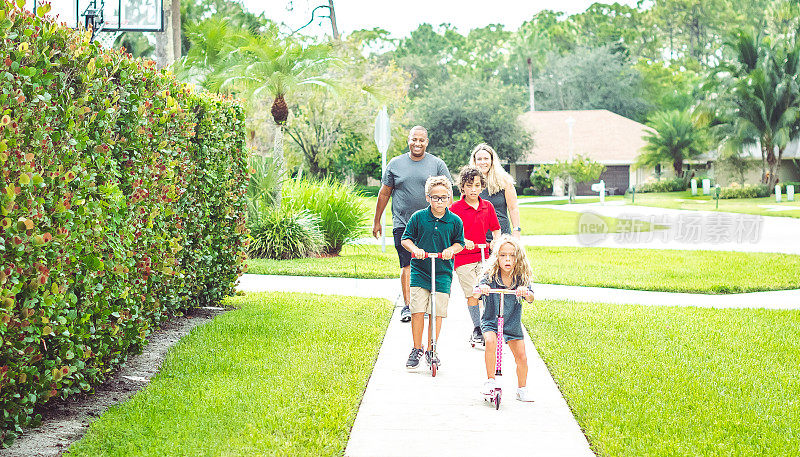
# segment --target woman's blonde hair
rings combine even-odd
[[[472,151],[470,158],[470,165],[477,166],[475,159],[476,154],[481,151],[485,151],[490,154],[491,158],[490,167],[486,175],[487,184],[486,186],[489,196],[503,190],[508,186],[514,186],[514,180],[512,176],[502,168],[498,154],[492,147],[485,143],[480,143]]]
[[[480,276],[481,278],[486,277],[500,281],[500,268],[498,259],[498,255],[502,246],[506,244],[510,244],[514,247],[515,253],[515,264],[511,274],[513,284],[505,285],[509,288],[516,288],[520,286],[528,286],[533,280],[533,273],[532,268],[527,258],[526,252],[518,240],[508,234],[503,234],[496,241],[495,247],[486,265],[485,269]]]

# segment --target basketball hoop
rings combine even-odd
[[[87,30],[91,30],[91,36],[90,40],[94,40],[96,33],[102,31],[104,26],[104,16],[103,12],[104,8],[104,0],[90,0],[90,2],[84,11],[81,15],[85,20],[84,27]]]

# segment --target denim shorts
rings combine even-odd
[[[505,342],[512,340],[519,340],[523,339],[523,330],[521,322],[521,312],[522,306],[517,297],[510,295],[501,296],[505,299],[503,312],[504,316],[503,336]],[[484,309],[480,324],[482,333],[493,332],[497,333],[497,325],[498,321],[497,317],[500,297],[494,293],[483,297]]]

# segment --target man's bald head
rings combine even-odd
[[[427,129],[422,126],[418,125],[413,127],[412,127],[409,132],[409,136],[413,135],[415,131],[418,131],[422,133],[427,137],[428,133]]]

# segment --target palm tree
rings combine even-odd
[[[637,157],[636,166],[655,166],[662,163],[671,163],[677,177],[682,177],[684,160],[695,158],[704,152],[704,131],[693,120],[690,110],[671,110],[669,111],[660,111],[653,114],[647,124],[652,130],[647,132],[643,138],[647,143],[642,149],[642,153]]]
[[[248,96],[250,102],[261,109],[270,106],[270,111],[276,126],[273,150],[273,158],[280,174],[284,174],[285,164],[283,149],[283,130],[290,112],[285,97],[302,86],[311,84],[330,88],[331,84],[325,77],[326,66],[332,60],[328,56],[330,47],[326,45],[305,46],[288,38],[279,40],[276,29],[268,34],[250,36],[247,43],[232,54],[233,63],[225,70],[228,77],[221,86],[233,88]],[[281,197],[279,192],[277,204],[280,205]]]
[[[197,84],[212,92],[219,92],[225,79],[225,70],[230,64],[229,59],[236,49],[247,44],[247,35],[241,33],[231,19],[218,16],[213,16],[204,20],[186,24],[186,35],[191,45],[187,53],[176,66],[175,72],[183,80]]]
[[[722,66],[718,72],[722,77],[720,96],[717,103],[717,116],[725,133],[721,141],[741,145],[756,144],[760,146],[762,162],[762,182],[772,188],[778,179],[783,152],[790,141],[797,136],[800,129],[800,88],[797,83],[800,70],[800,47],[796,40],[792,43],[779,39],[774,40],[762,35],[754,36],[750,31],[738,31],[729,46],[734,52],[735,58]]]

